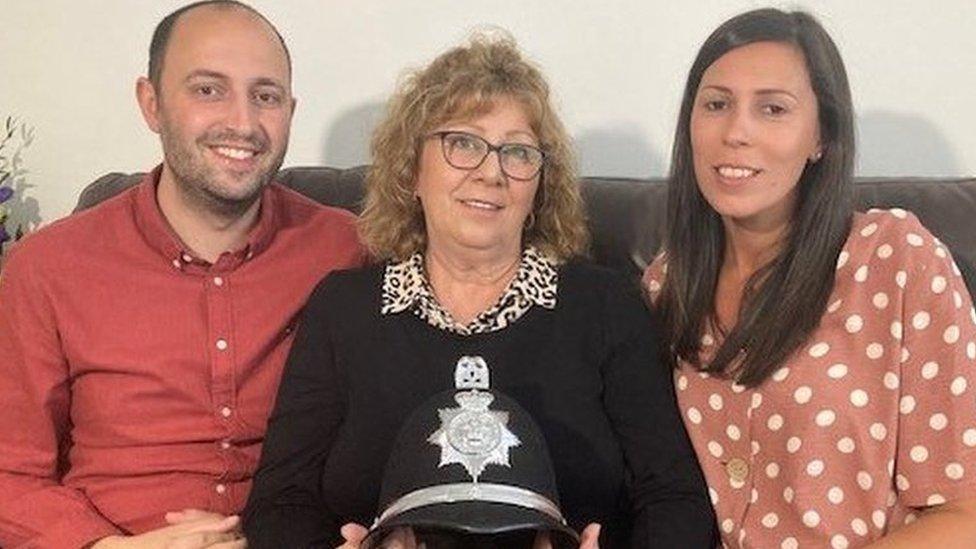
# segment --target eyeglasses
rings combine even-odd
[[[501,170],[506,177],[516,180],[525,181],[533,179],[542,169],[546,156],[542,150],[532,145],[519,143],[503,143],[497,146],[476,135],[459,131],[441,131],[432,133],[429,137],[440,137],[444,158],[449,165],[457,169],[474,170],[481,166],[484,161],[491,152],[497,152]]]

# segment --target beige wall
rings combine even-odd
[[[295,91],[300,101],[286,165],[322,164],[344,166],[367,162],[367,133],[403,67],[420,65],[479,25],[494,24],[508,28],[551,78],[567,125],[578,141],[584,174],[635,176],[662,175],[666,170],[677,104],[684,78],[698,45],[719,22],[744,9],[766,4],[746,1],[664,0],[502,0],[460,3],[455,0],[253,0],[276,23],[288,40],[295,59]],[[47,222],[69,212],[81,187],[105,172],[145,170],[159,160],[156,137],[145,129],[134,101],[134,80],[144,72],[149,36],[159,18],[184,2],[173,0],[1,0],[0,5],[0,116],[16,114],[36,126],[36,142],[23,154],[42,218]],[[819,15],[837,41],[848,65],[860,124],[860,173],[867,175],[976,175],[976,3],[969,0],[806,0],[777,7],[802,6]]]

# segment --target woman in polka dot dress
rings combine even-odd
[[[898,209],[854,213],[851,180],[854,151],[852,105],[845,71],[837,49],[820,24],[807,14],[766,9],[746,13],[724,23],[704,43],[689,74],[674,146],[665,250],[643,275],[648,298],[664,319],[671,350],[676,358],[675,385],[682,414],[707,479],[725,547],[976,547],[976,313],[959,271],[946,248],[911,214]]]

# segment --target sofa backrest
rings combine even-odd
[[[639,273],[660,247],[665,218],[666,186],[663,179],[635,179],[588,177],[583,179],[582,186],[593,240],[592,259],[598,263],[633,274]],[[976,291],[976,179],[898,178],[858,178],[856,182],[858,209],[898,207],[914,212],[931,231],[948,245],[965,277],[971,294]],[[360,212],[366,166],[345,169],[322,167],[295,167],[282,170],[277,179],[284,184],[321,203],[344,208],[356,213]],[[144,174],[111,173],[100,178],[82,190],[75,212],[83,210],[137,183]]]

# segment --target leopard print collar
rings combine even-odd
[[[518,271],[512,281],[495,304],[466,325],[456,322],[451,316],[437,301],[425,275],[423,255],[418,253],[403,261],[386,265],[383,281],[381,315],[387,315],[410,310],[417,316],[436,328],[462,335],[493,332],[503,329],[520,318],[535,305],[548,309],[554,309],[556,305],[558,275],[553,262],[533,247],[528,247],[523,251]]]

